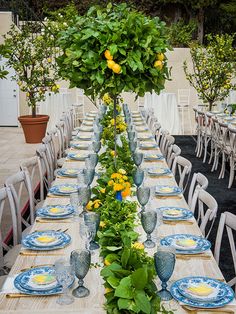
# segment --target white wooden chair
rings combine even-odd
[[[181,150],[179,146],[175,144],[171,145],[168,149],[167,157],[166,158],[167,164],[170,169],[172,168],[172,166],[174,159],[178,156],[180,156],[181,152]]]
[[[175,140],[175,138],[173,136],[169,135],[167,135],[165,139],[165,141],[163,145],[163,148],[162,153],[164,157],[167,157],[168,151],[170,147],[174,144]]]
[[[190,89],[178,89],[178,108],[180,112],[181,118],[181,125],[183,134],[185,134],[184,127],[184,112],[187,111],[188,115],[188,121],[190,124],[191,132],[192,134],[192,124],[190,112]]]
[[[229,212],[225,212],[221,214],[219,225],[218,227],[216,239],[214,252],[214,256],[217,263],[219,266],[222,241],[224,230],[226,229],[229,242],[230,246],[233,263],[235,272],[236,275],[236,251],[234,236],[233,231],[236,231],[236,215],[233,214]],[[235,286],[235,294],[236,292],[236,276],[235,277],[227,283],[231,286]]]
[[[213,196],[212,196],[206,191],[197,186],[193,195],[193,197],[190,210],[191,209],[194,213],[197,211],[196,215],[199,226],[202,233],[205,238],[209,238],[208,237],[212,229],[215,219],[217,215],[218,207],[218,205],[216,201]],[[207,226],[208,227],[208,231],[206,231]]]
[[[25,170],[27,170],[29,173],[32,185],[33,186],[34,198],[35,205],[37,205],[39,203],[44,201],[44,184],[43,171],[39,156],[34,156],[30,158],[29,158],[21,163],[20,165],[20,169],[24,171]],[[39,199],[35,199],[35,193],[37,193],[38,189],[39,188],[40,193],[40,197]]]
[[[168,136],[169,134],[168,130],[162,129],[162,128],[158,130],[155,137],[156,139],[156,141],[157,145],[160,147],[161,153],[165,144],[167,134]]]
[[[5,186],[10,189],[14,202],[16,210],[17,223],[18,235],[18,239],[21,240],[23,226],[27,229],[26,233],[29,232],[35,219],[35,208],[33,191],[29,173],[26,169],[25,171],[20,171],[13,175],[7,178],[5,182]],[[25,219],[23,216],[25,212],[29,206],[29,216]]]
[[[192,163],[187,159],[181,156],[177,156],[174,160],[171,168],[172,172],[175,177],[176,181],[178,182],[178,186],[183,189],[183,193],[184,192],[187,186],[190,176],[192,168]]]
[[[204,190],[206,190],[208,186],[208,180],[203,174],[199,172],[200,173],[194,173],[193,175],[189,189],[188,196],[188,204],[190,209],[193,201],[193,196],[195,191],[197,187],[199,187]]]
[[[226,164],[229,159],[231,154],[230,137],[228,126],[228,124],[219,121],[219,126],[221,133],[221,145],[222,143],[221,150],[221,154],[222,158],[221,165],[221,170],[219,175],[219,179],[224,178],[225,174]]]
[[[51,183],[54,179],[54,171],[56,167],[55,166],[56,161],[54,161],[54,157],[53,146],[52,138],[49,134],[42,139],[42,143],[45,145],[46,149],[45,153],[48,161],[49,168],[50,174],[49,174]]]
[[[45,145],[43,144],[42,144],[36,149],[36,153],[40,160],[44,183],[47,190],[50,188],[53,181],[52,173],[51,172],[48,159],[47,156],[47,149]]]
[[[236,128],[232,126],[230,126],[228,127],[229,131],[230,145],[231,149],[230,158],[230,174],[228,188],[231,188],[232,184],[235,177],[236,161]]]
[[[11,218],[13,242],[13,247],[10,246],[3,242],[2,233],[2,228],[0,227],[0,288],[4,282],[7,277],[3,275],[6,275],[9,271],[13,265],[19,253],[21,246],[19,243],[20,241],[18,235],[18,230],[15,205],[12,194],[9,187],[4,187],[0,189],[0,226],[4,223],[2,219],[3,219],[3,212],[6,210],[11,213]],[[3,249],[7,253],[3,255]]]

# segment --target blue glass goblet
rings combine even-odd
[[[95,169],[93,168],[88,168],[84,169],[84,175],[85,183],[87,186],[91,185],[91,184],[93,181],[95,174]]]
[[[99,141],[97,142],[93,141],[92,144],[92,148],[95,153],[98,153],[100,151],[101,147],[101,142]]]
[[[95,168],[98,162],[98,155],[95,153],[91,153],[85,160],[86,167],[89,168]]]
[[[136,132],[134,131],[128,131],[128,137],[130,142],[134,141],[134,140],[136,136]]]
[[[134,153],[137,147],[137,141],[132,141],[130,142],[129,143],[129,147],[132,153]]]
[[[158,276],[162,282],[161,284],[162,288],[158,293],[158,294],[163,301],[168,301],[172,299],[172,295],[171,294],[167,289],[167,283],[170,278],[172,275],[174,270],[176,257],[175,256],[175,249],[171,247],[169,247],[161,246],[157,248],[157,252],[154,255],[154,261],[156,272]]]
[[[144,178],[144,170],[140,169],[142,168],[137,168],[133,173],[133,178],[134,182],[137,187],[140,187],[143,182]]]
[[[139,204],[140,202],[141,208],[141,213],[145,211],[145,207],[149,200],[150,196],[150,189],[151,188],[142,186],[137,189],[137,197]]]
[[[80,280],[78,282],[79,286],[72,291],[72,295],[75,297],[80,298],[88,296],[90,293],[89,289],[83,286],[84,282],[84,278],[88,272],[90,267],[91,261],[91,253],[87,250],[75,250],[71,252],[70,259],[71,264],[75,272],[76,277]]]
[[[133,158],[134,162],[137,167],[140,166],[143,160],[144,154],[140,152],[134,152],[133,154]]]
[[[86,212],[86,206],[88,203],[91,197],[91,190],[89,186],[81,186],[83,187],[79,187],[78,191],[79,201],[83,208],[83,210],[81,214],[78,216],[82,217]]]
[[[84,220],[85,224],[89,227],[90,224],[93,223],[95,224],[95,234],[90,242],[89,247],[90,250],[95,250],[99,248],[100,247],[99,245],[94,239],[99,228],[100,220],[100,215],[98,213],[92,212],[86,212],[84,215]]]
[[[146,248],[151,248],[155,247],[155,243],[151,238],[151,234],[154,230],[156,226],[157,220],[157,213],[154,211],[149,211],[145,212],[141,212],[141,222],[144,230],[147,234],[147,240],[143,243]]]

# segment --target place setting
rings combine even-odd
[[[78,174],[82,172],[84,170],[81,168],[61,168],[57,170],[57,177],[60,178],[77,178]]]
[[[92,139],[92,135],[86,134],[88,135],[81,134],[79,133],[76,137],[77,140],[84,141],[91,141]]]
[[[47,205],[47,206],[40,208],[36,210],[36,221],[39,222],[52,222],[55,220],[60,222],[63,221],[68,222],[68,219],[73,218],[75,211],[75,210],[72,206],[68,205]]]
[[[69,197],[70,194],[78,191],[78,187],[77,184],[71,184],[67,183],[69,184],[61,184],[55,185],[50,188],[48,192],[48,197]]]
[[[181,199],[182,197],[183,190],[177,186],[161,185],[159,185],[155,187],[155,195],[157,198],[164,199],[168,198]]]
[[[70,147],[74,149],[81,150],[88,150],[90,148],[90,144],[79,141],[73,141],[70,143]]]
[[[162,213],[163,221],[164,224],[168,224],[172,225],[181,224],[191,225],[194,223],[193,216],[193,212],[186,208],[182,208],[174,206],[165,206],[167,207],[163,207],[155,208],[156,211],[160,211]]]
[[[66,161],[86,161],[84,160],[88,157],[88,153],[80,153],[74,152],[70,152],[67,154]]]
[[[152,167],[154,168],[147,168],[147,174],[148,174],[150,178],[157,178],[155,177],[164,178],[168,178],[172,177],[172,171],[168,168],[160,168],[154,167],[156,168]]]
[[[139,149],[144,150],[148,150],[157,149],[158,147],[158,146],[155,142],[154,140],[153,142],[149,142],[139,143]]]
[[[145,154],[144,156],[144,160],[149,162],[164,161],[164,156],[161,154]]]

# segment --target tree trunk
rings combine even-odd
[[[209,101],[209,109],[208,107],[209,111],[212,111],[212,106],[213,108],[214,102],[213,101]]]
[[[198,40],[201,45],[203,43],[204,33],[204,9],[202,8],[200,8],[198,12]]]
[[[32,117],[35,118],[36,116],[36,105],[33,105],[32,108]]]

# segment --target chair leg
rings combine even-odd
[[[208,141],[207,136],[205,136],[204,147],[204,154],[203,163],[207,162],[206,161],[207,154],[207,150],[209,139]]]
[[[214,143],[212,139],[211,141],[211,151],[209,160],[208,164],[211,164],[214,153]]]
[[[225,165],[226,161],[225,158],[225,154],[226,153],[222,152],[222,164],[220,173],[218,179],[223,179],[224,178],[225,170]]]
[[[215,169],[217,157],[217,148],[215,148],[214,154],[214,158],[213,165],[211,171],[212,172],[215,170],[217,169]]]
[[[193,132],[192,128],[192,124],[190,112],[190,107],[188,106],[187,108],[188,112],[188,116],[190,125],[190,130],[192,136],[192,130]]]
[[[229,179],[228,188],[231,188],[233,183],[235,170],[234,163],[234,161],[232,157],[230,159],[230,174]]]

